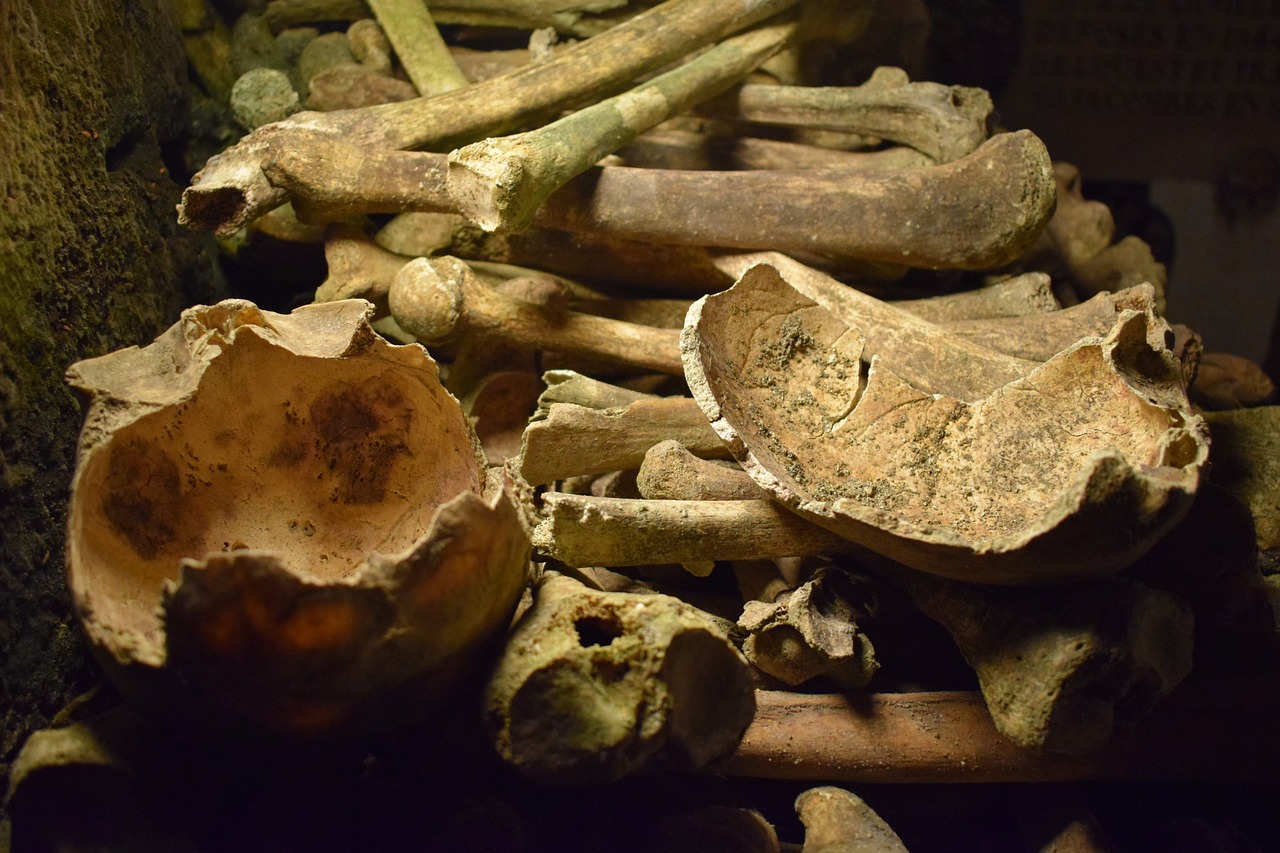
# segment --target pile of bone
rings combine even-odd
[[[1117,726],[1138,720],[1192,671],[1242,671],[1269,657],[1275,640],[1260,559],[1277,548],[1275,408],[1257,407],[1272,391],[1254,364],[1203,352],[1195,332],[1162,319],[1165,271],[1138,238],[1115,240],[1110,210],[1081,196],[1080,177],[1028,131],[997,131],[986,91],[910,80],[899,68],[880,67],[859,87],[806,86],[806,59],[818,46],[857,45],[874,3],[676,1],[599,13],[485,2],[431,4],[443,37],[421,2],[275,0],[223,32],[188,32],[191,63],[208,92],[222,96],[248,135],[207,162],[184,194],[180,220],[226,238],[322,242],[329,273],[314,301],[367,300],[383,336],[427,347],[477,435],[490,470],[506,467],[539,568],[486,691],[486,722],[502,756],[532,779],[587,783],[642,772],[703,768],[733,752],[754,717],[756,690],[893,690],[928,684],[921,658],[940,654],[925,617],[951,634],[1000,732],[1022,746],[1077,753],[1102,747]],[[528,48],[480,50],[466,43],[523,30]]]

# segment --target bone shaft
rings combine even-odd
[[[1053,295],[1049,276],[1039,272],[1031,272],[994,284],[968,291],[926,298],[894,301],[892,305],[909,311],[922,319],[937,323],[1032,315],[1058,310],[1060,306]]]
[[[604,32],[557,53],[552,58],[479,83],[439,95],[372,107],[305,116],[292,123],[267,125],[209,161],[184,192],[178,221],[196,228],[228,235],[289,198],[285,188],[271,185],[262,175],[262,157],[270,141],[304,126],[318,133],[340,136],[359,147],[399,149],[430,148],[445,150],[555,116],[559,110],[616,92],[630,80],[661,67],[706,44],[761,21],[793,5],[797,0],[764,0],[754,3],[696,0],[668,0]]]
[[[1085,302],[1056,311],[1017,317],[993,318],[952,322],[945,324],[949,332],[991,350],[1024,359],[1046,361],[1084,337],[1104,337],[1115,323],[1121,311],[1127,308],[1154,308],[1154,295],[1148,285],[1119,294],[1101,293]]]
[[[734,170],[825,168],[856,170],[880,168],[922,168],[933,164],[931,160],[913,149],[899,146],[868,152],[845,151],[770,139],[706,134],[689,131],[656,129],[639,137],[618,152],[628,166],[653,169],[684,170]]]
[[[814,87],[745,85],[716,102],[721,114],[750,121],[826,130],[853,132],[875,138],[891,140],[915,148],[938,162],[945,162],[972,151],[986,138],[985,121],[991,110],[990,100],[983,91],[923,82],[898,86]]]
[[[995,267],[1014,260],[1034,240],[1052,212],[1054,190],[1047,151],[1035,135],[1022,131],[998,136],[967,157],[947,165],[918,170],[882,170],[854,173],[838,170],[783,170],[704,173],[605,168],[574,180],[551,197],[542,209],[541,224],[570,230],[599,232],[654,242],[811,252],[926,268],[977,269]],[[814,222],[841,222],[840,228],[814,228]],[[636,205],[636,198],[653,199],[651,204]]]
[[[694,297],[725,288],[732,284],[732,279],[714,266],[712,253],[704,247],[663,245],[602,233],[581,232],[573,233],[559,229],[535,227],[523,232],[455,248],[455,253],[467,257],[483,255],[487,259],[534,265],[560,274],[616,283],[641,292],[660,292]]]
[[[1011,782],[1125,778],[1196,777],[1270,778],[1280,757],[1280,735],[1272,722],[1280,711],[1280,682],[1269,675],[1186,684],[1139,726],[1098,752],[1075,757],[1019,748],[997,732],[979,694],[966,692],[873,694],[852,699],[839,695],[813,695],[757,690],[757,713],[734,756],[719,768],[731,776],[872,783]]]
[[[783,593],[794,588],[782,576],[776,563],[770,559],[733,560],[732,566],[741,597],[744,602],[751,601],[773,602]]]
[[[664,440],[675,439],[700,456],[728,457],[728,452],[694,401],[687,398],[651,398],[634,402],[622,409],[596,410],[570,404],[553,404],[546,419],[532,423],[526,430],[521,473],[529,483],[538,485],[573,476],[637,469],[652,446]]]
[[[567,403],[591,409],[601,409],[624,407],[643,399],[657,399],[652,395],[610,384],[570,370],[549,370],[542,376],[547,387],[538,400],[540,404],[549,410],[552,403]]]
[[[408,211],[453,211],[453,203],[445,189],[447,163],[444,155],[382,150],[369,150],[318,135],[298,135],[271,153],[262,168],[272,184],[289,192],[300,220],[311,223],[333,222],[368,213],[396,213]]]
[[[769,497],[746,472],[700,458],[675,441],[666,440],[656,445],[647,452],[637,475],[637,485],[643,498],[651,499],[700,500],[727,500],[764,498]]]
[[[769,556],[791,556],[844,553],[855,547],[839,536],[807,522],[770,500],[718,501],[658,501],[599,498],[553,492],[544,495],[543,519],[534,532],[536,546],[544,555],[575,567],[646,565],[711,560],[751,559]]]
[[[785,43],[795,30],[794,23],[766,25],[720,43],[686,63],[627,92],[582,109],[541,128],[502,139],[485,140],[450,154],[450,187],[465,215],[488,230],[502,229],[519,230],[530,225],[537,208],[551,192],[652,127],[741,79]]]
[[[274,0],[266,4],[262,17],[274,32],[300,25],[330,22],[348,22],[370,17],[371,13],[368,4],[363,0]]]
[[[465,314],[468,324],[509,342],[575,355],[596,357],[644,369],[675,375],[684,375],[679,352],[679,331],[638,325],[571,311],[549,312],[539,306],[503,295],[473,279],[465,289]]]
[[[436,26],[425,0],[366,0],[384,31],[404,69],[420,95],[434,95],[466,86],[469,82],[454,62]]]
[[[379,108],[376,122],[353,116],[350,129],[359,133],[363,142],[397,149],[453,147],[479,138],[503,134],[522,124],[535,122],[585,98],[616,90],[633,78],[659,68],[702,46],[769,17],[794,4],[797,0],[767,0],[751,4],[698,0],[670,0],[557,54],[547,61],[531,64],[505,75],[431,98],[421,98]]]

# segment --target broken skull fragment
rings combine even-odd
[[[681,344],[690,388],[716,431],[755,480],[783,504],[842,536],[921,571],[977,582],[1011,584],[1051,583],[1113,573],[1139,557],[1188,510],[1208,454],[1208,429],[1190,409],[1167,325],[1149,311],[1123,310],[1106,338],[1088,337],[971,403],[943,393],[925,393],[894,374],[898,364],[874,356],[864,370],[864,323],[857,311],[791,286],[792,269],[761,263],[747,270],[732,289],[694,303]]]
[[[440,386],[434,361],[418,346],[392,346],[368,327],[369,303],[353,300],[303,307],[286,316],[260,310],[248,301],[194,307],[154,343],[77,363],[69,372],[70,382],[90,395],[71,495],[67,561],[72,595],[94,651],[125,696],[162,715],[195,711],[213,722],[240,722],[297,736],[357,734],[410,722],[438,703],[506,627],[527,579],[529,543],[508,483],[488,476],[476,439],[456,400]]]

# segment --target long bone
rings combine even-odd
[[[470,83],[453,61],[424,0],[366,0],[394,49],[405,71],[419,94],[432,95],[464,87]]]
[[[466,329],[479,330],[494,337],[534,348],[606,358],[618,363],[675,375],[683,375],[678,349],[679,331],[638,325],[572,311],[559,311],[513,298],[483,284],[462,261],[450,257],[413,259],[396,274],[387,297],[393,315],[400,326],[426,344],[440,343]]]
[[[858,546],[796,515],[772,500],[699,501],[618,499],[550,492],[542,495],[541,519],[533,532],[534,545],[542,555],[574,567],[650,565],[669,563],[695,564],[708,561],[750,559],[780,556],[809,556],[859,552]]]
[[[644,134],[617,152],[624,165],[655,169],[731,170],[819,168],[865,169],[874,168],[922,168],[933,164],[932,160],[912,148],[897,146],[874,151],[844,151],[779,140],[722,134],[715,134],[660,127]]]
[[[585,233],[571,233],[557,229],[534,227],[516,234],[488,234],[463,222],[454,214],[408,213],[395,217],[374,237],[377,243],[387,249],[408,256],[450,254],[470,260],[512,263],[570,276],[625,285],[630,291],[657,292],[697,297],[729,286],[734,279],[712,265],[713,252],[704,247],[662,245]]]
[[[515,4],[507,0],[433,0],[430,5],[433,17],[441,23],[486,27],[507,27],[521,29],[552,27],[561,32],[578,37],[591,36],[617,23],[620,11],[622,15],[628,14],[625,0],[586,0],[576,3],[563,0],[523,0]],[[369,4],[364,0],[270,0],[262,15],[275,31],[301,24],[358,20],[370,16]]]
[[[702,173],[605,167],[574,180],[546,201],[538,221],[552,227],[610,233],[657,242],[810,252],[916,267],[978,269],[998,266],[1016,259],[1039,233],[1053,211],[1054,193],[1049,157],[1041,141],[1028,131],[998,135],[961,160],[927,169],[890,169],[853,172],[824,169]],[[635,204],[638,198],[654,200],[649,204]],[[841,223],[838,229],[818,223]]]
[[[639,468],[652,448],[666,440],[678,440],[686,449],[703,457],[727,457],[727,450],[691,398],[655,396],[632,392],[565,371],[550,371],[543,377],[549,387],[539,399],[539,409],[524,432],[521,454],[520,473],[531,485],[540,485],[568,477]]]
[[[901,68],[879,67],[866,85],[850,87],[820,87],[744,85],[705,105],[714,115],[750,121],[816,129],[852,132],[905,145],[923,153],[937,163],[951,162],[970,153],[988,138],[988,123],[994,110],[989,94],[982,89],[944,85],[933,82],[909,82]]]
[[[789,40],[796,27],[792,22],[764,26],[721,42],[692,60],[622,94],[577,111],[547,126],[510,136],[482,140],[450,153],[447,189],[463,215],[486,230],[520,230],[531,225],[540,205],[559,187],[650,128],[738,81]]]
[[[303,112],[285,121],[259,129],[208,162],[183,195],[178,221],[198,229],[229,235],[254,218],[286,200],[287,192],[271,184],[262,172],[262,163],[273,147],[290,144],[293,132],[303,129],[340,138],[366,149],[450,148],[550,117],[561,109],[610,94],[632,79],[661,67],[702,46],[765,19],[794,4],[795,0],[762,0],[753,3],[695,0],[668,0],[607,31],[557,53],[552,58],[486,81],[436,96],[363,109],[321,114]]]
[[[663,243],[804,252],[923,268],[983,269],[1013,262],[1034,241],[1053,211],[1054,195],[1049,159],[1042,142],[1027,130],[998,135],[963,159],[932,168],[849,171],[837,169],[771,170],[743,172],[686,172],[597,166],[566,184],[543,204],[536,221],[542,226]],[[260,171],[295,196],[299,216],[341,219],[362,213],[457,210],[442,181],[447,169],[443,154],[370,151],[319,133],[293,130],[289,146],[262,153]],[[841,222],[841,228],[816,227],[829,222]]]
[[[1072,753],[1094,750],[1109,738],[1116,723],[1138,719],[1187,674],[1191,652],[1191,621],[1188,609],[1172,596],[1127,578],[1107,578],[1065,587],[1012,589],[957,582],[915,572],[852,545],[826,540],[816,527],[778,523],[776,503],[746,500],[626,501],[552,493],[543,496],[543,519],[533,534],[536,549],[572,565],[631,565],[664,562],[695,562],[707,558],[751,560],[767,556],[849,553],[907,591],[917,606],[947,629],[979,675],[983,695],[1000,732],[1021,745]]]

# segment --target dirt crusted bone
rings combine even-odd
[[[1209,451],[1204,421],[1190,411],[1177,362],[1168,349],[1170,329],[1149,311],[1125,310],[1106,338],[1088,338],[974,402],[919,391],[894,374],[895,365],[872,357],[869,372],[862,369],[863,343],[856,316],[840,316],[792,287],[776,267],[760,264],[746,271],[730,291],[700,300],[691,309],[682,341],[687,377],[695,398],[720,436],[754,479],[786,506],[849,539],[918,570],[962,580],[1001,584],[1051,583],[1116,572],[1142,554],[1188,510]]]
[[[663,66],[711,42],[763,20],[793,5],[796,0],[765,0],[751,3],[696,0],[670,0],[560,52],[550,59],[440,95],[373,107],[324,113],[304,112],[257,130],[214,158],[194,177],[179,206],[179,221],[199,230],[211,230],[226,236],[288,199],[288,192],[269,183],[262,166],[274,148],[289,146],[295,130],[322,134],[367,149],[447,149],[553,117],[560,110],[615,93],[632,79]]]
[[[66,559],[73,598],[94,651],[126,696],[161,714],[197,713],[215,721],[247,720],[261,728],[299,735],[360,733],[415,719],[445,697],[482,648],[505,629],[527,579],[529,541],[506,485],[487,482],[485,461],[460,406],[439,384],[435,364],[419,346],[391,346],[368,327],[368,302],[349,300],[299,308],[289,316],[262,311],[249,302],[232,300],[191,309],[153,344],[76,363],[68,373],[73,385],[91,394],[72,487]]]
[[[754,694],[747,664],[714,618],[678,599],[666,595],[607,592],[591,589],[564,575],[548,572],[535,589],[534,603],[517,624],[487,687],[485,701],[487,723],[499,753],[524,775],[545,783],[605,783],[636,772],[696,770],[734,750],[755,712]]]
[[[757,170],[745,172],[691,172],[596,166],[559,188],[538,210],[537,225],[605,238],[688,246],[715,246],[818,253],[836,260],[851,259],[929,269],[988,269],[1014,262],[1034,242],[1053,212],[1054,188],[1049,158],[1042,142],[1028,130],[996,135],[963,159],[927,168]],[[457,212],[457,203],[448,195],[446,155],[373,149],[296,127],[287,143],[262,152],[258,166],[275,186],[286,187],[301,220],[327,223],[366,213]],[[842,228],[814,227],[827,222],[842,222]]]

